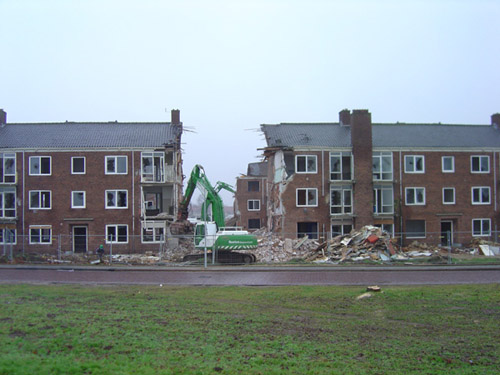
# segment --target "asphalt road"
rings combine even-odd
[[[424,285],[439,284],[477,284],[500,283],[500,266],[460,267],[455,266],[409,267],[354,267],[350,268],[330,267],[217,267],[205,269],[201,268],[156,268],[140,267],[133,268],[89,267],[68,267],[0,266],[0,283],[18,283],[51,284],[55,283],[98,284],[188,285],[216,285],[261,286],[298,285]]]

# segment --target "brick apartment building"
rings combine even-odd
[[[267,214],[266,210],[267,202],[267,162],[249,163],[247,173],[237,178],[236,186],[235,205],[235,211],[237,222],[237,226],[240,226],[250,231],[255,231],[266,225],[267,221]]]
[[[13,246],[15,252],[43,252],[68,251],[81,252],[92,251],[100,244],[112,246],[119,252],[127,253],[143,250],[157,250],[166,232],[167,224],[176,217],[178,204],[182,191],[182,158],[180,144],[183,129],[179,110],[173,110],[171,122],[127,123],[118,122],[86,123],[75,122],[53,123],[7,123],[6,111],[0,110],[0,245]]]
[[[273,125],[260,125],[267,143],[264,152],[268,165],[267,229],[289,237],[308,235],[315,238],[347,233],[368,224],[377,225],[401,238],[402,244],[417,240],[430,243],[467,243],[475,237],[498,240],[499,210],[500,114],[491,115],[491,125],[406,124],[371,124],[371,114],[366,110],[342,110],[338,123],[284,123]]]

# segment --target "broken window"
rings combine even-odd
[[[392,186],[386,186],[382,187],[381,186],[377,187],[374,187],[373,210],[374,214],[393,214],[393,190]]]
[[[330,211],[332,215],[341,214],[352,214],[352,192],[351,188],[332,187],[330,193]]]
[[[409,188],[406,188],[405,191],[406,201],[406,205],[425,205],[425,188],[417,187],[413,187]]]
[[[373,168],[372,166],[373,179],[379,181],[392,181],[393,177],[393,161],[392,152],[377,152],[373,154]]]
[[[29,175],[51,175],[51,157],[49,156],[33,156],[29,158]]]
[[[259,211],[260,209],[260,200],[248,200],[247,203],[247,207],[248,211]]]
[[[248,192],[259,192],[260,188],[260,186],[259,181],[248,181]]]
[[[315,188],[304,188],[302,189],[297,189],[296,192],[296,203],[297,207],[313,207],[317,206],[317,189]]]
[[[16,199],[16,195],[15,191],[0,191],[0,217],[3,218],[7,218],[16,217],[16,204],[15,206]]]
[[[0,183],[14,183],[16,174],[16,153],[0,153]]]
[[[424,156],[420,155],[407,155],[404,157],[405,163],[405,173],[423,173],[425,172],[424,163]]]
[[[248,219],[248,229],[260,229],[261,225],[260,223],[260,219],[256,218],[258,219]]]
[[[483,218],[485,219],[473,219],[472,222],[472,235],[475,236],[490,236],[491,234],[491,220],[489,219]]]
[[[106,208],[126,208],[128,207],[127,196],[127,190],[106,190]]]
[[[307,235],[310,239],[318,239],[318,226],[317,222],[298,222],[297,225],[297,237],[299,238],[303,237]]]
[[[50,226],[30,226],[30,239],[29,237],[30,244],[51,244],[52,240],[52,227]]]
[[[127,158],[126,154],[121,156],[106,156],[105,161],[106,159],[105,174],[127,174]]]
[[[424,238],[426,237],[425,230],[425,220],[406,220],[406,234],[407,238]]]
[[[317,173],[317,156],[315,155],[296,155],[296,172],[299,173]]]
[[[128,241],[128,225],[106,225],[106,243],[127,243]]]
[[[443,188],[442,191],[442,196],[443,204],[455,204],[455,188]]]
[[[165,224],[162,222],[154,223],[156,222],[148,222],[144,223],[143,222],[142,241],[144,243],[162,243],[165,239]]]
[[[490,187],[473,187],[472,190],[472,204],[490,204]]]
[[[340,152],[336,153],[330,153],[330,180],[334,181],[345,180],[352,180],[353,173],[352,172],[352,156],[350,152]]]
[[[164,182],[165,180],[164,166],[165,162],[165,154],[162,152],[142,152],[142,182]]]
[[[454,162],[454,156],[442,156],[442,172],[445,173],[452,173],[455,171]]]
[[[30,199],[29,200],[29,208],[32,209],[51,209],[51,191],[30,191],[29,194]]]
[[[353,227],[352,224],[332,224],[331,229],[332,233],[332,237],[336,237],[334,236],[349,234],[352,230]]]
[[[485,155],[486,156],[471,156],[471,172],[474,173],[489,173],[490,169],[489,164],[489,156]]]
[[[394,225],[392,224],[374,224],[374,226],[381,228],[383,232],[387,232],[388,233],[392,236],[394,236]]]

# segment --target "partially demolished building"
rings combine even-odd
[[[440,124],[372,123],[368,110],[342,110],[339,115],[339,123],[285,123],[260,126],[267,143],[263,153],[268,162],[267,217],[267,230],[279,233],[287,239],[307,235],[311,238],[327,238],[369,225],[376,225],[401,238],[402,243],[418,240],[425,242],[449,244],[468,241],[475,237],[493,238],[498,232],[499,216],[500,114],[493,114],[489,125],[448,125]]]
[[[182,195],[182,169],[181,138],[183,130],[179,110],[173,110],[171,122],[126,123],[114,122],[8,123],[6,112],[0,109],[0,244],[14,246],[14,251],[33,252],[54,252],[58,250],[81,252],[93,251],[100,243],[115,247],[115,252],[128,253],[143,250],[157,250],[165,235],[168,224],[176,218],[178,203]]]

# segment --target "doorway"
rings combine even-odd
[[[449,220],[445,220],[441,221],[441,244],[444,246],[451,246],[453,243],[453,221]]]
[[[72,230],[73,244],[73,252],[78,253],[82,253],[87,252],[88,243],[87,226],[73,226]]]

